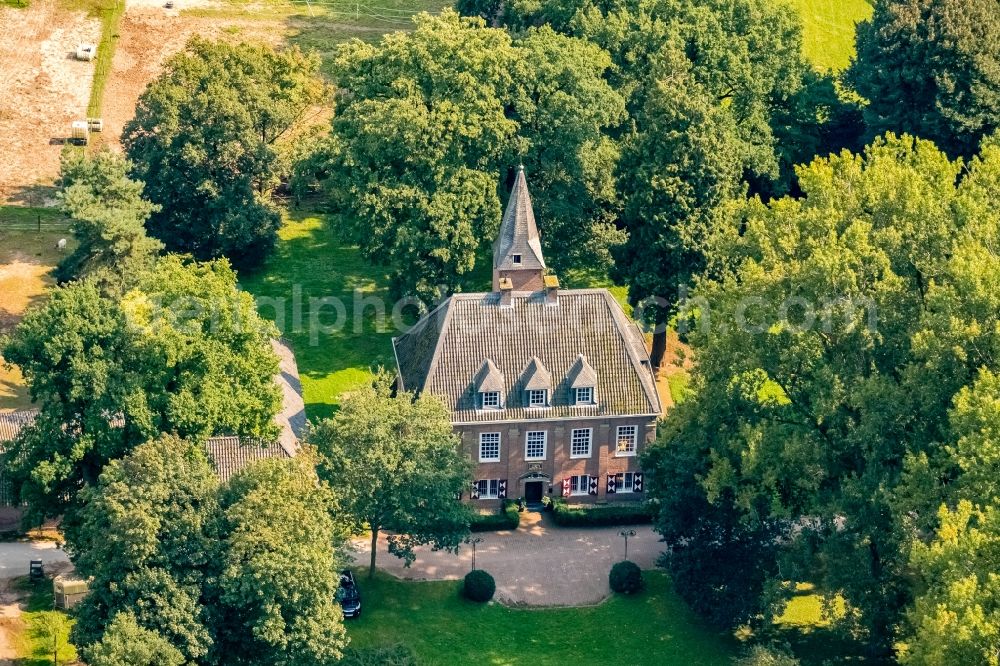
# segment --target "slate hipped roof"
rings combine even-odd
[[[602,289],[560,291],[558,307],[546,306],[543,292],[513,294],[511,308],[500,308],[498,293],[458,294],[451,297],[394,342],[402,389],[419,392],[428,391],[445,399],[455,423],[507,420],[526,420],[584,416],[659,415],[660,408],[642,334],[609,293]],[[476,379],[487,359],[494,364],[503,380],[502,398],[506,408],[502,410],[478,410]],[[528,408],[525,390],[526,372],[534,356],[551,378],[550,408]],[[586,409],[574,406],[573,381],[585,372],[579,361],[582,353],[591,369],[599,405]]]
[[[538,231],[528,190],[523,165],[518,171],[502,221],[498,237],[494,245],[494,254],[493,271],[517,269],[544,269],[545,265]],[[520,264],[514,264],[514,255],[519,255],[521,259]]]
[[[400,389],[416,392],[426,391],[443,398],[451,411],[453,423],[541,420],[545,419],[617,416],[659,416],[660,405],[643,335],[606,289],[560,290],[555,276],[545,276],[544,290],[511,292],[509,282],[504,292],[453,295],[419,321],[411,330],[393,340]],[[545,265],[523,167],[519,168],[495,246],[493,284],[503,289],[502,271],[514,270],[513,255],[521,254],[518,269],[543,271]],[[574,388],[592,386],[597,397],[597,405],[576,406]],[[502,409],[484,409],[478,394],[484,391],[500,391]],[[550,392],[546,407],[529,407],[527,390],[544,389]]]

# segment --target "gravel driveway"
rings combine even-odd
[[[56,548],[54,542],[44,541],[36,542],[0,542],[0,579],[5,579],[28,575],[30,560],[41,559],[47,570],[54,567],[63,570],[69,566],[69,559],[64,551]]]
[[[555,526],[547,514],[524,512],[518,530],[473,534],[483,540],[476,547],[476,566],[493,574],[497,584],[497,598],[505,603],[538,606],[574,606],[595,604],[609,596],[608,575],[613,563],[624,558],[624,542],[619,527],[593,528],[568,528]],[[462,578],[471,568],[472,546],[463,546],[458,555],[418,547],[416,561],[406,569],[401,560],[389,554],[384,537],[380,537],[377,568],[400,578],[411,580],[454,580]],[[644,569],[652,569],[664,546],[649,526],[632,526],[637,535],[629,538],[628,557]],[[355,560],[360,567],[369,563],[370,543],[360,539],[354,542],[356,549]]]

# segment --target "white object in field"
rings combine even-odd
[[[63,238],[57,242],[56,247],[57,249],[61,251],[65,249],[67,243],[67,239]]]
[[[93,132],[103,132],[103,120],[100,118],[87,118],[88,129]]]
[[[77,60],[88,61],[92,61],[96,56],[97,45],[92,43],[82,43],[78,45],[75,55]]]
[[[71,124],[71,140],[75,143],[80,143],[87,144],[89,140],[89,129],[87,121],[73,121]]]

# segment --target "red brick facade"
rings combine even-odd
[[[642,472],[639,460],[646,444],[655,438],[655,419],[650,417],[610,417],[589,419],[563,419],[548,421],[510,422],[491,424],[457,425],[456,432],[461,436],[463,451],[476,463],[474,478],[506,480],[506,499],[525,497],[525,482],[542,480],[543,494],[555,498],[563,497],[563,481],[572,476],[587,475],[597,479],[597,494],[572,494],[564,498],[569,502],[626,501],[643,499],[642,493],[607,493],[607,475],[628,472]],[[480,433],[500,433],[500,462],[479,462]],[[546,448],[544,460],[526,461],[526,434],[530,431],[546,431]],[[590,457],[571,457],[571,434],[574,429],[592,429]],[[616,451],[618,426],[636,426],[636,455],[618,455]],[[472,501],[477,508],[491,508],[499,506],[501,499],[474,499],[463,493],[463,499]]]

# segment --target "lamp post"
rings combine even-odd
[[[473,537],[466,541],[472,545],[473,552],[472,561],[472,570],[476,570],[476,547],[478,543],[482,542],[483,539],[480,537]]]
[[[623,529],[619,532],[619,536],[623,537],[625,542],[625,553],[624,560],[628,560],[628,538],[636,536],[636,531],[632,529]]]

